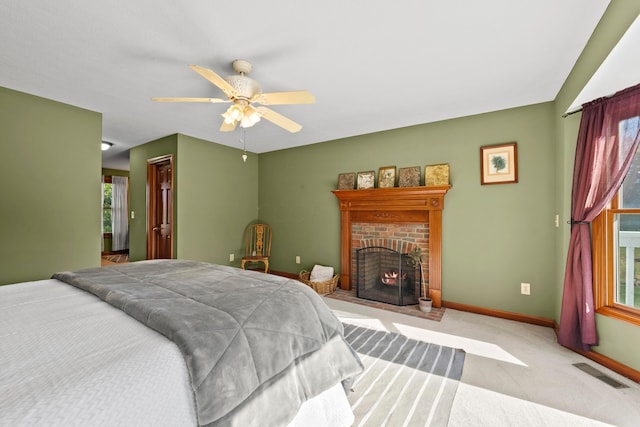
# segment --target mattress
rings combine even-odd
[[[0,425],[91,425],[192,426],[197,425],[193,393],[184,359],[176,345],[168,339],[91,294],[56,280],[51,279],[12,285],[0,286],[0,380]],[[353,422],[353,416],[341,384],[336,385],[304,403],[291,426],[347,426]]]

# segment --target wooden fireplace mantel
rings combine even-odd
[[[339,206],[341,214],[341,280],[340,287],[347,290],[351,289],[352,222],[376,223],[429,223],[429,293],[435,307],[441,307],[441,301],[442,217],[442,211],[444,207],[444,197],[451,187],[451,185],[428,187],[403,187],[349,190],[336,190],[332,191],[339,200]]]

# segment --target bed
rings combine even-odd
[[[55,274],[52,279],[0,286],[0,425],[45,425],[228,426],[349,426],[354,420],[346,395],[350,383],[362,370],[362,364],[344,338],[341,324],[316,293],[298,281],[261,273],[199,262],[179,260],[155,260]]]

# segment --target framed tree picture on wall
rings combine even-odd
[[[517,156],[517,144],[514,142],[504,144],[484,146],[480,147],[481,171],[481,185],[495,184],[518,183]]]

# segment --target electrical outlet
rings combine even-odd
[[[300,264],[301,262],[300,256],[296,256],[295,258],[296,264]]]
[[[135,212],[133,211],[131,211],[131,215],[130,213],[131,219],[135,219]]]
[[[530,295],[530,284],[528,283],[521,283],[521,294],[526,295]]]
[[[559,216],[557,213],[555,216],[555,227],[559,227]]]
[[[229,261],[232,262],[234,261],[235,257],[234,258],[234,253],[231,253],[229,256]]]

